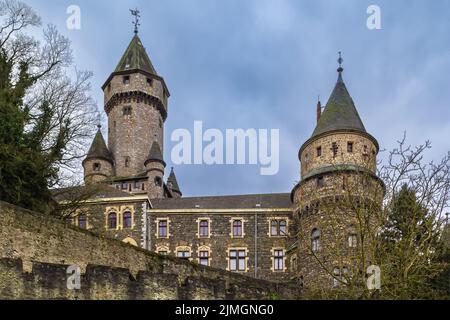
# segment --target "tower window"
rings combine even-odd
[[[347,145],[347,152],[352,153],[353,151],[353,142],[348,142]]]
[[[112,91],[111,90],[111,82],[108,86],[108,92]]]
[[[338,152],[338,146],[336,142],[334,142],[333,141],[332,146],[333,157],[336,157]]]
[[[319,251],[320,247],[320,230],[314,228],[311,234],[311,249],[314,253],[315,252]]]
[[[324,178],[325,177],[321,176],[317,178],[317,187],[320,188],[324,186]]]
[[[123,84],[125,85],[129,85],[130,83],[130,76],[124,76],[123,79]]]
[[[94,163],[93,166],[93,171],[96,171],[97,172],[101,170],[101,164],[99,163]]]
[[[131,116],[132,114],[132,108],[131,106],[127,106],[123,108],[123,116]]]
[[[322,154],[322,150],[321,146],[320,146],[316,148],[317,156],[318,157],[320,157]]]
[[[125,157],[125,162],[124,160],[125,166],[126,167],[128,167],[126,168],[130,167],[130,161],[131,163],[130,157]]]
[[[153,85],[153,79],[149,78],[147,78],[147,84],[152,87]]]
[[[155,186],[160,187],[162,186],[162,181],[161,177],[156,177],[154,183],[155,181]]]
[[[363,153],[364,155],[368,155],[368,146],[366,145],[364,145],[363,149]]]

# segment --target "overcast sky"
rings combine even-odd
[[[52,23],[72,41],[76,68],[94,71],[93,94],[103,112],[101,86],[114,69],[132,37],[133,30],[129,8],[139,7],[142,17],[139,35],[159,75],[163,76],[171,93],[169,112],[165,135],[165,157],[170,169],[171,132],[178,128],[193,129],[194,120],[202,120],[205,128],[232,129],[237,128],[280,129],[280,171],[275,176],[260,176],[260,166],[229,165],[225,166],[188,165],[175,167],[180,186],[185,196],[285,192],[290,192],[299,175],[298,148],[310,137],[315,126],[315,108],[318,94],[325,105],[336,81],[337,52],[342,50],[344,61],[344,80],[368,132],[378,139],[382,148],[390,149],[406,130],[411,144],[418,144],[429,138],[434,145],[429,157],[439,160],[450,147],[450,1],[367,1],[229,0],[225,1],[189,0],[142,1],[80,0],[62,1],[30,0],[26,2],[35,9],[45,23]],[[68,30],[66,8],[73,3],[81,8],[81,30]],[[373,3],[381,8],[381,30],[368,30],[366,8]]]

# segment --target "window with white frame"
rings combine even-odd
[[[271,227],[270,225],[271,232],[271,236],[286,236],[287,234],[287,220],[285,219],[275,219],[271,220]]]
[[[246,271],[246,250],[242,249],[230,249],[229,252],[229,270],[232,271]]]
[[[210,254],[209,250],[200,250],[199,253],[199,263],[200,265],[209,266],[210,264]]]
[[[284,261],[285,259],[284,254],[284,250],[282,249],[274,249],[273,252],[273,270],[276,271],[284,271]]]

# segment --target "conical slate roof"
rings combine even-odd
[[[313,133],[312,138],[326,132],[338,130],[349,130],[367,133],[352,99],[342,79],[342,67],[339,70],[339,78],[325,108]]]
[[[165,163],[163,159],[163,155],[160,147],[158,142],[154,141],[152,145],[148,156],[146,160],[146,162],[153,161],[158,161],[164,164],[165,166]]]
[[[168,184],[171,184],[172,188],[171,187],[172,191],[179,192],[177,193],[181,194],[181,192],[175,175],[173,167],[167,181]]]
[[[136,69],[144,71],[153,75],[157,75],[155,68],[154,68],[150,59],[140,39],[136,34],[133,38],[127,49],[121,59],[114,72],[119,72]]]
[[[107,147],[101,131],[100,126],[89,150],[85,160],[92,159],[102,159],[108,161],[112,164],[113,164],[113,158]]]

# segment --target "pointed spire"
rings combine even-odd
[[[352,99],[342,79],[342,70],[343,72],[342,64],[343,60],[340,52],[338,61],[339,65],[338,72],[339,73],[338,80],[321,116],[313,133],[312,138],[326,132],[338,130],[349,130],[367,133]]]
[[[154,141],[152,145],[148,156],[145,162],[145,166],[148,162],[153,161],[159,162],[161,163],[165,166],[166,165],[163,159],[163,157],[161,149],[159,143],[156,141]]]
[[[130,43],[115,70],[115,72],[120,72],[134,70],[140,70],[156,76],[158,75],[140,39],[136,33]]]
[[[107,147],[101,131],[101,124],[97,124],[98,130],[85,159],[85,161],[91,159],[102,159],[107,161],[113,164],[113,158]]]
[[[174,169],[172,166],[171,171],[171,172],[167,181],[168,186],[171,191],[174,192],[178,193],[181,197],[182,194],[179,187],[174,171]]]

